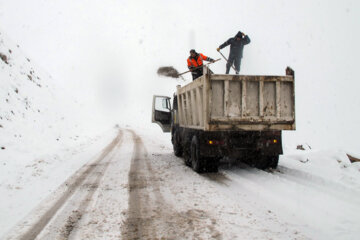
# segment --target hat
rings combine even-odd
[[[196,55],[196,53],[195,49],[191,49],[190,51],[190,55],[191,53],[195,53]]]
[[[240,31],[234,36],[237,37],[242,38],[242,34],[244,34]]]

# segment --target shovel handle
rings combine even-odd
[[[221,54],[224,59],[228,62],[228,59],[219,51],[221,50],[217,51]],[[232,64],[231,67],[232,67],[235,72],[236,70],[233,66]]]

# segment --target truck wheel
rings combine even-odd
[[[268,157],[269,159],[269,166],[267,167],[274,169],[276,169],[278,165],[279,158],[278,154],[277,156],[272,156]]]
[[[186,147],[185,145],[184,149],[183,154],[184,161],[186,166],[191,167],[192,167],[191,158],[190,147]]]
[[[193,136],[191,143],[190,150],[191,158],[191,162],[193,170],[198,173],[201,173],[203,169],[199,151],[199,144],[198,140],[196,136]]]
[[[179,135],[178,131],[175,130],[173,137],[173,148],[175,156],[180,157],[183,155],[183,149],[180,142]]]
[[[190,153],[186,153],[185,150],[183,155],[185,164],[185,165],[189,167],[192,167],[192,165]]]
[[[208,160],[207,158],[206,171],[207,172],[218,172],[219,163],[219,159],[217,158],[209,158]]]
[[[279,156],[259,156],[257,162],[256,161],[255,166],[256,168],[264,170],[270,168],[276,169],[278,162]]]
[[[186,166],[191,167],[192,167],[191,157],[190,148],[190,144],[185,144],[183,148],[183,155],[184,161]]]
[[[264,156],[260,154],[256,154],[255,156],[254,154],[254,159],[251,165],[259,169],[264,170],[268,168],[270,163],[269,162],[269,158],[268,156]]]

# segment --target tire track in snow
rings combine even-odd
[[[21,240],[26,240],[35,239],[52,219],[58,211],[76,191],[91,173],[95,171],[99,167],[101,163],[112,151],[119,143],[122,137],[122,132],[120,129],[118,134],[110,144],[103,150],[101,154],[92,164],[86,165],[79,170],[71,177],[65,182],[66,190],[59,199],[56,200],[56,201],[27,231],[17,238]],[[79,215],[76,214],[72,217],[75,219],[71,220],[71,215],[69,218],[69,222],[66,223],[69,224],[73,221],[75,221],[73,224],[79,219]],[[68,228],[67,231],[70,232],[63,237],[67,237],[70,233],[72,229],[70,226],[66,227],[65,225],[65,229]],[[100,181],[102,174],[96,180]],[[91,195],[89,192],[89,196]]]
[[[155,164],[149,155],[142,139],[134,131],[128,130],[133,136],[134,146],[134,150],[129,175],[129,197],[127,218],[122,227],[121,226],[122,239],[198,239],[201,234],[212,236],[212,239],[221,239],[221,235],[216,228],[216,220],[211,218],[207,212],[199,209],[188,208],[183,211],[176,211],[174,206],[162,195],[162,191],[171,191],[171,189],[160,189],[163,185],[164,174],[168,173],[168,169],[163,170],[159,165],[154,169],[152,164]]]
[[[94,165],[97,165],[92,173],[92,175],[96,176],[94,180],[89,184],[85,185],[89,192],[88,193],[81,202],[80,204],[80,208],[74,211],[73,212],[68,218],[66,222],[66,224],[61,231],[64,238],[64,239],[68,239],[72,231],[76,225],[77,223],[81,218],[85,211],[88,207],[90,203],[90,201],[93,197],[95,193],[98,188],[100,182],[106,172],[107,169],[112,159],[112,156],[109,160],[104,163],[100,162]],[[117,137],[114,141],[118,142],[113,146],[111,150],[112,150],[117,146],[121,146],[122,140],[122,136],[124,135],[120,131]],[[89,174],[88,177],[90,178]]]
[[[145,162],[147,161],[147,152],[141,138],[137,136],[135,132],[131,130],[128,131],[132,134],[132,139],[134,143],[133,156],[131,160],[131,165],[129,174],[128,179],[129,189],[128,216],[126,221],[122,229],[122,235],[124,239],[139,239],[144,236],[149,236],[148,228],[143,225],[148,225],[151,219],[143,217],[150,214],[144,204],[143,200],[149,201],[150,197],[148,191],[141,191],[148,187],[147,175],[147,171],[149,171],[148,166]],[[152,236],[156,235],[154,228],[152,231]]]
[[[95,192],[87,207],[83,213],[82,217],[78,221],[73,230],[69,236],[69,239],[122,239],[119,227],[123,224],[126,219],[126,215],[128,207],[128,174],[130,169],[130,165],[133,152],[133,148],[132,135],[125,130],[124,133],[121,145],[118,145],[116,149],[114,149],[111,157],[109,166],[98,185],[96,187]],[[75,196],[70,199],[70,201],[75,201],[78,199],[84,199],[76,196]],[[81,192],[88,191],[86,187]],[[44,238],[47,239],[54,239],[52,238]]]

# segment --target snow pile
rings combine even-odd
[[[298,150],[291,153],[284,155],[284,159],[282,159],[281,164],[287,167],[287,168],[296,169],[302,172],[321,178],[325,181],[338,182],[348,186],[349,187],[354,187],[360,189],[360,185],[358,184],[360,181],[359,163],[351,163],[348,157],[344,151],[338,150],[314,150],[298,151]]]

